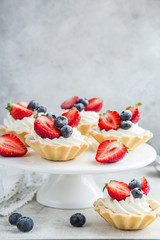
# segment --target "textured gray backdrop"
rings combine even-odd
[[[141,118],[140,125],[150,130],[154,133],[154,137],[150,142],[157,150],[160,154],[160,142],[159,138],[160,120],[160,93],[160,0],[153,0],[81,0],[0,0],[0,95],[0,102],[1,108],[0,121],[2,121],[5,115],[4,108],[9,101],[14,101],[36,99],[42,104],[47,106],[50,111],[57,113],[59,112],[59,104],[65,99],[74,95],[84,96],[89,98],[97,96],[101,97],[104,101],[104,110],[108,109],[121,110],[125,107],[140,101],[144,104],[141,108]]]

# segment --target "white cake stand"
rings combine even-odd
[[[56,208],[69,209],[73,209],[88,208],[93,206],[93,202],[98,198],[103,196],[102,189],[99,188],[93,179],[91,175],[94,174],[100,174],[124,171],[141,168],[151,163],[155,160],[156,156],[156,152],[153,147],[147,144],[143,144],[143,145],[133,151],[129,152],[122,160],[116,163],[108,164],[104,164],[98,163],[95,159],[95,152],[86,151],[78,157],[76,159],[64,162],[57,162],[46,160],[42,158],[30,149],[27,154],[23,157],[19,158],[12,158],[0,157],[0,164],[11,167],[37,172],[50,173],[49,177],[45,184],[41,187],[37,194],[37,201],[41,204],[47,206]]]

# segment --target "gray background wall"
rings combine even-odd
[[[149,142],[160,152],[160,142],[159,138],[160,120],[160,93],[160,0],[140,0],[22,0],[0,0],[0,103],[1,107],[0,122],[6,114],[4,108],[9,101],[13,101],[37,99],[42,104],[47,106],[50,111],[57,113],[59,112],[59,104],[65,99],[74,95],[84,96],[89,98],[97,96],[101,97],[104,101],[104,110],[108,109],[112,109],[121,111],[126,106],[135,104],[140,100],[143,104],[141,111],[141,118],[140,125],[151,130],[154,134],[154,138]]]

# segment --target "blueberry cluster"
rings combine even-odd
[[[73,128],[72,127],[68,125],[68,119],[64,116],[59,116],[54,119],[54,123],[56,128],[60,129],[61,136],[64,136],[62,137],[67,138],[71,136],[73,132]]]
[[[16,225],[19,230],[23,232],[28,232],[32,230],[34,225],[34,223],[32,219],[31,218],[22,216],[20,213],[14,213],[10,215],[9,218],[9,223],[13,225]]]
[[[77,214],[73,214],[70,218],[70,221],[71,225],[75,226],[76,227],[81,227],[85,224],[86,220],[85,216],[84,215],[80,213],[75,213]]]
[[[74,107],[78,109],[77,110],[81,112],[88,104],[88,100],[85,98],[79,98],[79,99],[78,103],[74,104]]]
[[[121,128],[125,130],[128,130],[130,127],[131,129],[131,127],[133,123],[129,120],[132,118],[132,112],[129,110],[124,110],[120,115],[120,119],[122,120],[120,125],[120,129]]]
[[[142,198],[143,196],[143,192],[141,188],[142,186],[142,182],[138,179],[134,179],[129,183],[129,187],[131,190],[131,194],[132,194],[134,198]]]
[[[40,113],[43,112],[41,113],[46,113],[47,112],[47,108],[41,105],[39,105],[39,103],[37,101],[33,100],[32,99],[29,103],[27,108],[33,111],[38,111],[36,112]]]

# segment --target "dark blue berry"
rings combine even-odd
[[[36,110],[38,110],[36,111],[40,113],[41,112],[46,113],[47,112],[47,108],[43,106],[39,106]]]
[[[131,190],[131,192],[134,198],[142,198],[143,196],[143,192],[141,188],[135,188]]]
[[[8,221],[9,219],[10,224],[15,225],[16,225],[19,218],[23,216],[19,213],[14,213],[10,215]]]
[[[81,102],[84,106],[85,108],[88,104],[88,100],[85,98],[80,98],[79,101],[80,104]]]
[[[46,116],[50,118],[56,119],[56,116],[55,115],[51,113],[47,113]]]
[[[131,180],[131,182],[129,184],[130,189],[139,188],[141,188],[142,184],[142,182],[138,179],[135,179]]]
[[[126,111],[122,111],[122,113],[120,115],[121,120],[124,121],[130,120],[132,117],[132,112],[129,110],[124,110]]]
[[[84,109],[84,105],[82,103],[78,103],[73,105],[75,106],[73,107],[78,108],[76,109],[80,112]]]
[[[55,119],[56,119],[56,115],[52,114],[52,118]]]
[[[122,121],[120,125],[120,129],[121,128],[125,130],[127,130],[132,127],[132,122],[130,121]]]
[[[77,227],[81,227],[85,224],[86,220],[85,216],[84,215],[80,213],[75,213],[77,214],[73,214],[70,218],[70,222],[73,226]]]
[[[66,125],[62,127],[60,131],[61,132],[61,136],[64,136],[62,137],[67,138],[71,136],[73,132],[73,128],[71,126],[67,125]]]
[[[33,100],[32,99],[29,103],[27,108],[33,111],[39,107],[39,103],[37,101]]]
[[[54,121],[55,126],[60,129],[64,126],[68,124],[68,119],[64,116],[58,116]]]
[[[28,217],[21,217],[17,222],[17,227],[20,231],[24,232],[28,232],[32,230],[34,225],[34,223],[32,219]]]

